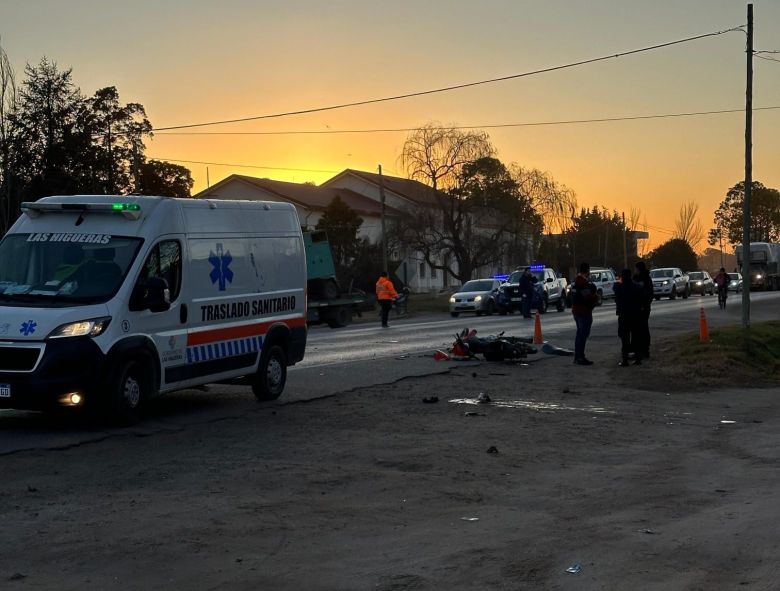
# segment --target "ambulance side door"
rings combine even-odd
[[[152,339],[157,350],[161,369],[160,384],[160,391],[175,389],[176,385],[186,378],[181,370],[185,365],[188,316],[190,311],[184,296],[186,285],[183,269],[187,245],[183,237],[165,237],[158,240],[149,251],[134,285],[129,303],[128,328],[133,334],[143,334]],[[157,311],[151,311],[147,305],[150,281],[159,283],[160,279],[164,280],[168,290],[167,298],[169,303],[168,309]]]

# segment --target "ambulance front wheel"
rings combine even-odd
[[[252,383],[252,390],[258,400],[263,401],[275,400],[279,398],[283,391],[286,382],[287,372],[286,356],[282,348],[275,344],[262,354],[259,367]]]
[[[151,379],[148,365],[140,359],[128,359],[119,366],[108,386],[109,394],[107,413],[110,420],[121,425],[130,425],[138,421],[141,404],[149,398],[151,387]]]

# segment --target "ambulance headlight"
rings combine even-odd
[[[757,281],[758,280],[762,279],[762,275],[761,274],[757,274],[756,277]]]
[[[110,323],[111,317],[103,317],[99,318],[65,324],[60,326],[50,333],[47,338],[61,338],[86,336],[95,337],[103,333]]]
[[[696,284],[697,286],[701,286],[702,285],[702,281],[697,281]]]
[[[455,303],[456,301],[456,300],[455,296],[451,296],[449,300],[450,303]]]

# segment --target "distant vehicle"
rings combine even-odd
[[[678,268],[659,268],[650,271],[650,275],[653,282],[654,294],[655,299],[658,300],[662,297],[669,297],[669,299],[675,299],[679,294],[686,300],[690,293],[688,277]]]
[[[733,291],[739,293],[742,291],[743,283],[742,277],[740,273],[727,273],[728,278],[727,291]]]
[[[604,299],[615,298],[613,287],[616,281],[616,277],[614,272],[612,269],[604,268],[591,268],[590,275],[590,280],[596,285],[597,291],[597,306],[602,305]]]
[[[504,303],[499,306],[499,311],[503,313],[521,309],[521,295],[519,289],[520,277],[525,269],[530,269],[531,273],[536,279],[536,288],[540,290],[541,302],[535,297],[531,307],[536,309],[541,313],[545,313],[550,305],[554,305],[557,311],[563,311],[565,307],[565,292],[567,283],[564,278],[560,278],[554,270],[541,265],[521,266],[508,276],[501,288],[505,297],[500,300]]]
[[[500,289],[501,281],[497,279],[479,279],[468,281],[454,294],[450,297],[449,304],[450,315],[457,318],[461,312],[476,312],[477,315],[492,314],[497,310],[497,306],[495,298]]]
[[[707,294],[714,295],[716,291],[714,281],[707,271],[703,271],[688,272],[690,294],[697,293],[703,296]]]
[[[780,289],[780,243],[755,242],[751,242],[750,247],[750,275],[749,279],[751,289],[765,289],[769,290]],[[736,246],[736,253],[738,265],[742,270],[743,264],[742,249],[742,245]]]
[[[352,321],[353,313],[359,313],[359,307],[367,301],[366,293],[352,288],[343,291],[338,283],[330,244],[325,230],[303,233],[307,273],[307,324],[325,323],[332,328],[344,327]]]

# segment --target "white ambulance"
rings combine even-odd
[[[101,409],[120,422],[131,423],[146,400],[160,393],[244,377],[260,400],[279,398],[286,383],[287,367],[303,359],[306,340],[306,272],[304,246],[298,217],[293,205],[273,202],[178,199],[158,197],[57,196],[22,205],[22,214],[0,243],[0,408],[41,409],[86,405]]]

